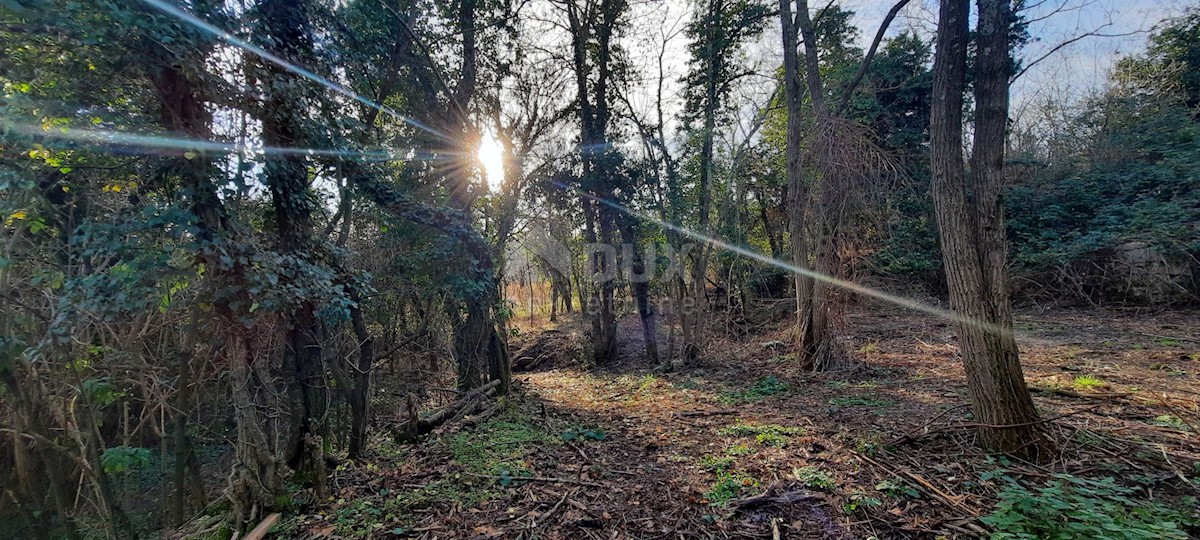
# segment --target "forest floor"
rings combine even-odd
[[[973,448],[964,381],[951,326],[930,317],[884,309],[863,309],[846,316],[847,345],[865,365],[853,372],[816,374],[796,369],[782,328],[736,341],[710,344],[705,360],[668,374],[645,364],[637,319],[622,319],[618,359],[611,365],[585,371],[576,364],[583,325],[573,321],[525,339],[526,344],[542,338],[552,357],[531,373],[521,373],[508,409],[496,416],[458,423],[414,446],[381,442],[369,460],[340,467],[334,474],[333,499],[285,522],[284,531],[294,537],[329,538],[966,538],[986,536],[989,527],[978,519],[991,513],[1001,487],[1042,484],[1063,473],[1095,478],[1113,475],[1142,494],[1167,499],[1197,493],[1190,477],[1200,475],[1200,319],[1195,312],[1055,311],[1019,314],[1016,323],[1027,378],[1062,456],[1052,463],[1031,464],[987,455]]]

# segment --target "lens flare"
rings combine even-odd
[[[278,56],[235,36],[180,9],[161,0],[142,0],[142,1],[203,31],[208,33],[230,45],[240,48],[295,74],[315,82],[331,90],[433,135],[448,142],[452,140],[438,131],[415,120],[405,116],[394,110],[365,97],[304,68],[297,66]]]
[[[219,154],[251,154],[323,157],[360,160],[373,162],[394,161],[446,161],[449,157],[420,150],[408,149],[402,151],[386,150],[366,150],[282,147],[263,147],[194,139],[130,133],[102,130],[57,128],[45,129],[40,126],[14,123],[0,119],[0,127],[6,132],[40,140],[56,140],[104,148],[115,153],[151,153],[157,155],[185,155],[189,152],[203,152]]]
[[[628,208],[611,201],[588,194],[561,183],[556,183],[560,188],[639,219],[651,222],[690,238],[789,272],[809,277],[849,291],[899,306],[933,315],[943,319],[975,326],[997,334],[1011,334],[1012,331],[992,323],[964,316],[949,310],[925,304],[918,301],[884,292],[775,259],[758,252],[688,229]]]

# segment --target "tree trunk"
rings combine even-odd
[[[187,432],[188,410],[192,395],[194,333],[199,329],[192,328],[184,342],[185,350],[181,352],[174,399],[171,438],[175,462],[172,477],[173,488],[171,502],[172,519],[175,525],[182,525],[187,518],[187,495],[190,491],[195,494],[194,500],[203,509],[205,499],[203,483],[195,481],[201,477],[191,438]],[[198,314],[194,314],[193,321],[200,320]],[[192,474],[188,476],[189,468]]]
[[[276,497],[283,492],[283,464],[277,451],[273,436],[269,431],[270,422],[260,413],[260,409],[275,411],[281,405],[269,380],[264,381],[260,374],[267,373],[267,367],[260,364],[270,362],[254,352],[254,346],[247,338],[253,331],[262,332],[269,329],[258,328],[240,332],[235,330],[223,346],[231,374],[231,393],[237,435],[234,450],[235,457],[229,479],[234,528],[242,532],[253,525],[253,521],[277,505]]]
[[[1038,415],[1023,378],[1014,335],[1004,270],[1006,256],[1002,204],[1000,196],[1008,102],[1007,88],[1010,62],[1008,32],[1011,15],[1007,0],[980,0],[978,56],[976,66],[976,114],[974,164],[970,182],[965,175],[962,153],[962,113],[967,50],[969,0],[943,0],[940,11],[934,69],[931,139],[934,202],[941,242],[951,306],[960,318],[955,322],[975,421],[980,424],[979,441],[983,448],[1037,459],[1053,450],[1038,425]]]
[[[616,226],[614,210],[605,203],[613,203],[614,192],[609,177],[612,171],[613,153],[608,147],[607,128],[610,117],[608,87],[612,73],[612,39],[618,19],[627,6],[625,0],[602,0],[595,11],[588,9],[581,11],[574,2],[568,3],[566,9],[572,37],[572,56],[581,129],[581,154],[583,169],[581,184],[584,192],[599,201],[583,198],[587,241],[595,245],[599,242],[612,249]],[[602,257],[594,250],[591,255],[592,270],[600,272],[602,277],[594,285],[589,313],[592,320],[592,338],[593,358],[598,365],[608,361],[615,352],[616,323],[613,309],[615,261],[610,252]],[[589,75],[595,69],[594,79]]]
[[[299,392],[291,409],[292,424],[287,449],[287,460],[298,472],[317,473],[321,470],[308,441],[322,436],[327,401],[322,337],[323,331],[312,301],[304,299],[289,308],[283,367],[289,378],[289,386]],[[306,158],[301,155],[280,156],[268,154],[265,160],[264,171],[273,206],[278,248],[281,253],[296,260],[313,263],[312,220],[314,200],[310,192]],[[290,148],[306,146],[301,98],[291,87],[276,84],[278,80],[291,79],[293,75],[271,63],[259,64],[264,101],[258,115],[261,121],[263,143],[268,146]],[[308,7],[306,3],[281,0],[265,0],[259,4],[262,23],[260,33],[266,46],[294,63],[304,66],[312,55],[312,40],[308,28]],[[318,474],[310,481],[320,484],[325,480]]]
[[[636,224],[631,216],[626,215],[621,218],[622,236],[627,246],[633,246],[628,255],[631,259],[631,274],[632,290],[642,329],[647,361],[652,365],[657,366],[660,362],[657,343],[657,326],[656,317],[650,297],[649,286],[644,257],[641,251],[636,232]]]
[[[792,0],[780,0],[780,11],[784,57],[784,92],[787,115],[786,133],[788,226],[791,246],[792,265],[799,269],[810,268],[806,229],[809,194],[808,184],[804,176],[804,167],[801,151],[805,135],[801,116],[804,92],[798,55],[797,24],[792,12]],[[798,353],[802,355],[812,339],[808,336],[811,316],[810,308],[813,291],[813,278],[799,272],[794,272],[794,280],[797,322],[796,335]],[[798,9],[807,9],[805,4]]]
[[[361,311],[362,300],[356,290],[351,287],[350,298],[355,307],[351,309],[351,324],[359,344],[358,363],[353,374],[354,384],[350,401],[351,413],[351,425],[348,458],[355,459],[360,458],[365,447],[366,432],[369,416],[370,385],[375,356],[374,338],[370,332]]]

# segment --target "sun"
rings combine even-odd
[[[504,182],[504,152],[501,144],[494,134],[491,128],[486,128],[482,135],[477,152],[477,158],[484,170],[488,187],[492,192],[499,191]]]

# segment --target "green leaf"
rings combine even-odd
[[[150,461],[150,452],[147,448],[119,446],[107,449],[101,456],[101,465],[104,472],[109,474],[124,473],[134,469],[148,465]]]

